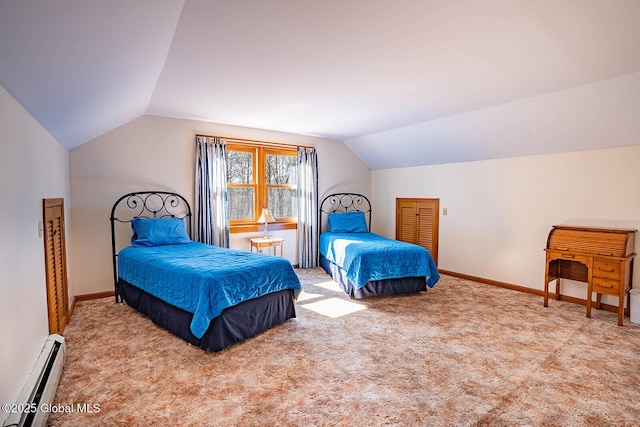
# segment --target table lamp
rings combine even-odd
[[[271,222],[275,222],[275,220],[268,208],[263,208],[260,216],[257,221],[259,223],[264,223],[265,225],[263,238],[265,239],[269,239],[270,237],[268,234],[268,223]]]

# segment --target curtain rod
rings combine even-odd
[[[279,147],[284,148],[298,147],[309,148],[316,148],[312,146],[300,144],[289,144],[277,142],[273,142],[257,140],[219,136],[200,134],[196,134],[196,138],[197,137],[218,138],[227,141],[240,143],[259,144],[267,146]]]

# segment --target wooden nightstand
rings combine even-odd
[[[273,255],[276,256],[276,248],[279,247],[280,249],[280,256],[283,257],[283,248],[284,238],[274,238],[276,237],[269,238],[265,238],[250,238],[250,250],[253,251],[253,248],[256,248],[256,252],[260,252],[262,248],[273,248]]]

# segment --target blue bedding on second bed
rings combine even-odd
[[[325,232],[320,235],[320,253],[326,258],[347,272],[347,277],[356,288],[360,288],[370,281],[397,278],[426,276],[426,284],[432,288],[440,278],[436,265],[429,251],[420,246],[386,238],[373,233],[347,233]]]
[[[149,293],[175,306],[194,314],[190,329],[196,337],[201,338],[208,327],[211,320],[216,317],[225,309],[247,300],[259,297],[268,293],[288,289],[294,289],[297,295],[302,288],[289,260],[265,254],[228,249],[196,242],[185,244],[147,247],[134,245],[122,249],[118,255],[118,276],[124,280]]]

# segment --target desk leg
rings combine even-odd
[[[628,278],[624,280],[625,286],[625,291],[623,295],[626,299],[626,305],[625,314],[626,316],[630,316],[630,299],[629,290],[633,288],[632,283],[633,273],[634,259],[632,258],[630,262],[629,270],[628,274]],[[628,279],[628,281],[628,288],[626,284]]]
[[[548,307],[548,298],[549,294],[548,290],[549,284],[548,286],[548,281],[545,281],[544,294],[544,302],[543,306],[546,307]]]
[[[549,287],[549,278],[548,274],[549,268],[549,260],[547,255],[547,260],[545,264],[545,274],[544,295],[544,302],[543,306],[548,308]]]
[[[556,300],[560,300],[560,278],[558,278],[556,279],[555,288],[555,298]]]
[[[591,318],[592,297],[592,285],[591,274],[589,271],[589,275],[587,288],[586,312],[586,316],[587,318]]]
[[[627,291],[623,294],[623,298],[627,299],[626,300],[626,305],[624,311],[625,316],[630,316],[630,298],[629,291]]]
[[[618,297],[619,297],[618,306],[618,324],[619,326],[623,326],[624,315],[625,309],[625,301],[626,287],[625,280],[623,280],[621,284]]]
[[[618,310],[618,324],[619,326],[623,326],[624,314],[624,296],[620,297],[620,298]]]

